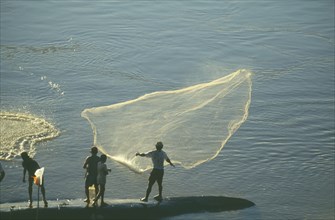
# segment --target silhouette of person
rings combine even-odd
[[[2,181],[5,176],[5,172],[2,166],[1,161],[0,164],[0,183]]]
[[[105,163],[107,159],[107,156],[103,154],[103,155],[100,156],[100,161],[98,162],[97,169],[97,182],[99,190],[99,191],[94,200],[93,206],[96,206],[97,202],[101,196],[101,207],[105,206],[108,204],[104,202],[104,196],[106,181],[106,177],[111,170],[112,169],[108,169],[106,164]]]
[[[89,187],[93,185],[94,185],[95,189],[95,195],[99,194],[98,193],[97,176],[97,165],[100,159],[97,155],[98,151],[97,147],[92,147],[90,151],[92,155],[87,157],[83,166],[84,169],[86,169],[85,182],[85,190],[86,198],[84,201],[85,203],[86,201],[88,205],[90,202],[89,191]]]
[[[140,200],[146,202],[147,202],[153,185],[157,180],[157,184],[158,182],[159,195],[155,196],[154,198],[159,201],[163,200],[162,199],[162,188],[163,190],[162,184],[164,172],[164,160],[166,160],[171,166],[175,167],[175,166],[170,160],[166,153],[162,150],[163,146],[163,142],[157,142],[156,145],[156,150],[148,152],[149,153],[136,153],[136,156],[147,157],[151,158],[152,160],[153,165],[153,169],[150,175],[149,180],[149,181],[145,197]]]
[[[21,157],[23,160],[22,165],[24,169],[23,172],[23,182],[26,182],[25,178],[27,170],[28,172],[28,181],[29,185],[28,185],[29,203],[29,207],[32,208],[32,187],[36,170],[41,168],[40,167],[39,164],[34,160],[28,156],[27,152],[23,152],[21,153]],[[41,189],[42,194],[44,203],[44,207],[48,207],[48,203],[46,200],[45,193],[44,180],[42,180]]]

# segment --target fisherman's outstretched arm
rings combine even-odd
[[[175,167],[175,166],[168,157],[166,160],[171,166]]]

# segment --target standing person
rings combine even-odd
[[[151,158],[152,160],[153,165],[153,169],[150,175],[149,180],[149,181],[145,197],[140,200],[146,202],[148,201],[148,198],[151,191],[153,185],[157,180],[159,191],[159,195],[155,196],[154,198],[159,201],[163,200],[162,199],[162,188],[163,190],[162,184],[164,172],[164,160],[166,160],[171,166],[175,167],[175,165],[171,162],[166,153],[162,150],[163,146],[163,142],[157,142],[156,145],[156,150],[148,152],[149,153],[136,153],[136,156],[147,157]]]
[[[87,157],[83,166],[84,169],[86,169],[85,182],[85,190],[86,198],[84,201],[85,203],[86,201],[88,205],[90,202],[89,191],[89,187],[93,185],[94,185],[95,189],[95,194],[96,196],[98,192],[97,179],[97,165],[100,159],[97,155],[98,151],[97,147],[92,147],[90,151],[92,155]]]
[[[36,170],[40,168],[39,164],[34,160],[28,156],[27,152],[23,152],[22,151],[21,156],[23,160],[22,165],[24,169],[23,172],[23,182],[27,182],[25,180],[26,173],[28,170],[28,181],[29,185],[28,185],[29,203],[29,207],[32,208],[32,187]],[[42,194],[44,203],[44,207],[48,207],[48,204],[46,200],[45,193],[44,180],[42,181],[41,190]]]
[[[97,202],[101,196],[101,207],[103,207],[107,205],[108,204],[104,202],[104,196],[106,181],[106,177],[108,174],[108,172],[111,172],[111,169],[108,169],[106,164],[105,163],[107,159],[107,156],[103,154],[103,155],[100,156],[100,161],[98,162],[97,169],[97,174],[98,172],[97,178],[97,182],[99,190],[99,191],[94,200],[93,206],[96,206]]]
[[[0,164],[0,183],[2,181],[5,176],[5,172],[2,166],[1,161]]]

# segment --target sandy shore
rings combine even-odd
[[[137,199],[121,199],[105,200],[109,204],[104,207],[99,207],[85,206],[85,203],[79,199],[75,200],[49,201],[49,207],[47,208],[40,207],[28,208],[26,203],[9,203],[1,204],[1,212],[0,214],[1,220],[9,220],[23,219],[27,220],[34,219],[51,219],[49,220],[58,219],[80,220],[93,219],[159,219],[163,217],[173,216],[190,213],[209,212],[218,212],[242,209],[254,206],[254,203],[245,199],[217,196],[202,196],[198,197],[177,197],[167,198],[160,202],[152,200],[146,203],[141,202]],[[43,202],[39,205],[43,206]]]

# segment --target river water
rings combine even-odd
[[[47,196],[49,200],[84,198],[84,176],[83,163],[93,142],[93,133],[89,123],[81,114],[85,109],[124,102],[152,92],[175,90],[221,78],[241,69],[246,69],[252,73],[252,94],[248,118],[228,141],[216,158],[191,169],[166,167],[164,181],[164,196],[177,196],[220,195],[247,199],[255,203],[255,207],[231,212],[197,213],[171,217],[170,219],[334,219],[334,139],[334,0],[308,1],[299,0],[287,1],[258,0],[246,1],[11,1],[1,0],[1,83],[1,158],[7,176],[1,183],[1,202],[28,201],[27,187],[22,181],[22,170],[19,152],[26,149],[45,168]],[[121,164],[109,159],[106,165],[113,170],[107,181],[106,198],[141,198],[145,192],[148,174],[140,174],[133,172]],[[26,141],[12,146],[4,145],[21,137]],[[27,117],[33,117],[33,129],[27,128]],[[48,130],[38,131],[36,123]],[[8,115],[14,115],[15,119],[8,122]]]

